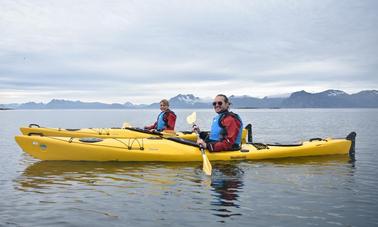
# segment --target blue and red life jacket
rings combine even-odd
[[[209,137],[209,140],[214,142],[223,140],[224,138],[227,134],[227,132],[225,128],[222,124],[222,120],[227,116],[231,116],[238,120],[240,123],[240,127],[238,135],[234,145],[238,145],[238,147],[241,143],[241,139],[243,128],[243,124],[241,118],[236,114],[232,112],[226,111],[224,112],[219,114],[213,118],[213,120]]]
[[[158,131],[162,131],[168,128],[174,128],[174,124],[173,126],[168,125],[168,117],[171,113],[176,119],[176,116],[174,112],[170,110],[166,110],[168,111],[162,112],[158,115],[156,129]]]

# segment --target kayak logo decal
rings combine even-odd
[[[243,160],[247,158],[245,155],[243,156],[230,156],[230,159],[235,160]]]

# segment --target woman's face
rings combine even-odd
[[[164,112],[169,108],[169,106],[164,104],[163,102],[160,102],[160,109],[163,113]]]

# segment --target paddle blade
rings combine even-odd
[[[186,118],[188,124],[192,124],[191,125],[195,123],[196,119],[196,112],[194,112]]]
[[[127,122],[124,122],[122,126],[122,128],[129,128],[133,126],[129,123]]]
[[[203,153],[202,155],[203,157],[203,170],[206,175],[211,176],[212,172],[212,167],[210,162],[206,155],[206,154]]]

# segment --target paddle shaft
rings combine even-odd
[[[207,156],[203,146],[201,145],[200,144],[200,149],[203,159],[203,170],[205,174],[210,176],[212,173],[212,167],[210,162]],[[187,117],[187,119],[186,119],[188,124],[192,124],[193,129],[194,127],[194,132],[196,133],[197,137],[197,139],[200,138],[198,130],[195,123],[196,119],[196,112],[193,112],[192,114]]]

